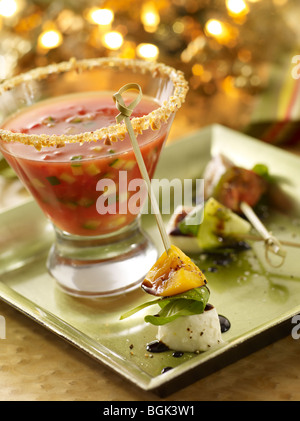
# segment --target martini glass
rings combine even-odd
[[[55,234],[55,240],[49,252],[47,263],[48,270],[62,289],[72,295],[87,297],[111,296],[125,293],[137,287],[157,258],[157,251],[151,240],[141,228],[140,219],[142,206],[147,196],[146,190],[140,182],[141,177],[125,124],[116,122],[117,111],[112,95],[123,85],[130,83],[139,84],[143,94],[142,99],[131,115],[131,122],[150,178],[153,176],[158,160],[176,112],[185,100],[187,85],[182,73],[164,64],[114,58],[97,58],[99,59],[75,60],[38,68],[5,81],[0,86],[0,150],[35,199],[53,226]],[[133,95],[129,92],[124,100],[130,104]]]

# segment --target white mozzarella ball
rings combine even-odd
[[[221,335],[221,331],[218,313],[214,307],[210,307],[202,313],[197,315],[186,316],[182,316],[167,324],[159,326],[157,335],[157,339],[166,345],[171,349],[176,351],[189,352],[206,351],[223,342]]]

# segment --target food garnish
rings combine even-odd
[[[220,333],[220,326],[217,313],[205,312],[210,294],[205,277],[198,267],[178,248],[171,244],[160,213],[159,208],[152,190],[151,184],[130,120],[130,116],[133,108],[140,99],[141,95],[141,89],[139,85],[129,84],[123,87],[113,96],[120,114],[116,118],[117,122],[124,120],[126,125],[140,171],[146,184],[151,203],[154,208],[157,225],[165,248],[164,252],[150,270],[142,283],[143,290],[160,298],[145,303],[122,315],[122,320],[151,305],[156,304],[161,308],[157,314],[145,316],[145,321],[158,326],[158,339],[161,335],[167,338],[165,342],[168,346],[168,336],[174,339],[174,331],[180,340],[170,341],[170,346],[175,350],[181,348],[182,339],[186,339],[187,331],[183,332],[178,331],[176,322],[182,319],[190,323],[188,319],[204,315],[204,322],[208,320],[206,329],[214,324],[213,334],[209,336],[198,333],[196,342],[189,336],[188,342],[189,346],[183,349],[191,352],[204,350],[221,342]],[[122,93],[130,89],[136,89],[139,95],[132,103],[126,106],[122,97]],[[196,323],[199,327],[202,323]]]
[[[168,254],[164,252],[151,269],[142,284],[142,289],[147,293],[160,297],[144,303],[121,316],[124,319],[151,305],[158,305],[160,310],[157,314],[144,316],[145,321],[158,327],[156,338],[168,348],[175,351],[188,352],[202,352],[222,343],[220,321],[216,308],[208,303],[210,292],[207,286],[207,280],[198,267],[178,248],[172,245]]]
[[[163,296],[163,297],[176,295],[201,286],[205,285],[207,281],[205,277],[198,267],[193,263],[191,259],[187,256],[176,246],[172,245],[168,252],[169,253],[164,252],[147,274],[142,284],[142,289],[151,294],[157,296]]]
[[[208,301],[210,293],[206,285],[207,281],[206,278],[199,268],[193,263],[191,259],[187,256],[178,248],[172,245],[168,254],[164,252],[150,270],[141,285],[142,289],[146,292],[159,298],[146,302],[132,310],[122,315],[120,319],[124,319],[145,308],[158,303],[161,309],[159,313],[153,316],[146,316],[145,321],[155,325],[160,325],[171,322],[180,316],[185,316],[195,314],[199,314],[203,312]]]
[[[203,251],[231,245],[236,243],[242,239],[244,235],[248,234],[252,228],[249,222],[213,198],[209,198],[203,205],[199,205],[193,208],[188,208],[180,207],[176,209],[174,214],[170,221],[168,230],[172,243],[180,247],[186,252],[195,253]],[[201,211],[202,217],[197,218]]]
[[[222,155],[216,155],[208,164],[204,172],[204,177],[206,181],[206,196],[209,192],[210,195],[232,210],[243,214],[257,231],[265,242],[266,259],[269,264],[274,267],[279,267],[285,262],[286,252],[279,240],[270,232],[266,228],[257,216],[253,209],[265,194],[268,190],[269,186],[273,184],[273,180],[270,176],[267,167],[263,164],[257,164],[250,170],[235,165],[227,158]],[[269,257],[269,252],[280,258],[279,264],[272,261]]]
[[[213,196],[224,205],[235,212],[242,213],[240,206],[241,202],[246,202],[250,207],[255,207],[267,190],[268,184],[267,180],[255,171],[236,166],[232,166],[222,175],[214,190]]]

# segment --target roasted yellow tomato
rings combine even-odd
[[[163,297],[176,295],[201,286],[205,285],[207,282],[205,277],[198,267],[194,264],[190,258],[183,253],[180,249],[173,245],[168,251],[163,253],[148,273],[142,284],[142,288],[148,293],[158,296],[163,296]]]

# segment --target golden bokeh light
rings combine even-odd
[[[16,1],[14,0],[1,0],[0,3],[0,15],[3,17],[9,18],[15,15],[18,10],[18,5]]]
[[[211,20],[208,20],[205,26],[205,29],[208,34],[216,37],[221,36],[224,29],[222,24],[219,20],[213,19],[209,19]]]
[[[226,0],[226,5],[228,12],[228,14],[234,17],[241,17],[245,15],[249,12],[249,8],[245,1],[243,0]]]
[[[201,64],[197,63],[192,66],[192,73],[196,76],[201,76],[203,74],[204,70],[203,66]]]
[[[211,19],[206,22],[204,30],[206,34],[207,35],[214,38],[221,45],[235,46],[235,41],[238,35],[238,29],[237,29],[230,25],[226,23],[220,21],[216,19]]]
[[[280,14],[287,2],[300,0],[220,0],[217,8],[212,0],[145,0],[86,2],[55,2],[56,6],[49,9],[45,0],[0,0],[0,14],[1,48],[6,54],[7,60],[18,65],[16,59],[20,61],[22,67],[42,65],[46,63],[68,59],[71,54],[79,58],[97,56],[116,56],[129,59],[141,58],[150,62],[160,59],[173,61],[182,65],[193,88],[212,96],[219,88],[215,82],[230,76],[224,83],[227,90],[261,88],[263,83],[261,77],[258,85],[255,79],[255,68],[260,64],[260,50],[264,45],[264,51],[269,55],[268,43],[276,36],[284,47],[293,41],[292,31],[297,29],[297,20],[290,20],[285,31],[276,33],[276,28],[282,24]],[[278,8],[278,15],[272,17],[280,21],[273,25],[268,18],[271,12]],[[30,48],[26,51],[19,46],[19,39],[25,38]],[[234,67],[233,77],[230,67],[237,66],[235,60],[243,67]],[[258,18],[265,24],[258,24]],[[253,29],[258,31],[256,38]]]
[[[172,28],[175,33],[179,34],[183,33],[183,32],[185,28],[184,23],[178,20],[177,22],[176,20],[172,26]]]
[[[116,31],[112,31],[105,33],[103,37],[103,43],[106,48],[113,50],[118,50],[122,45],[124,41],[123,36],[120,32]]]
[[[93,8],[88,11],[88,20],[93,23],[100,25],[108,25],[112,23],[114,19],[114,12],[109,9]]]
[[[61,44],[63,39],[62,35],[59,30],[53,29],[49,29],[51,30],[46,30],[42,32],[38,38],[38,43],[40,47],[47,49],[52,49],[57,47]]]
[[[153,2],[148,2],[143,5],[141,13],[141,21],[144,25],[144,29],[148,32],[155,32],[160,22],[160,16]]]
[[[156,60],[159,54],[159,50],[157,46],[153,44],[147,43],[142,43],[137,46],[137,55],[142,58],[144,59],[151,60]]]

